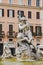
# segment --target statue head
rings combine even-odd
[[[27,20],[25,16],[24,15],[23,17],[19,18],[19,22],[23,22],[25,25]]]

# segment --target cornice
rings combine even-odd
[[[32,9],[34,9],[43,10],[43,7],[39,7],[33,6],[23,5],[11,4],[4,3],[0,3],[0,6],[12,7],[21,8]]]

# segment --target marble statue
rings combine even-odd
[[[11,58],[12,57],[11,52],[11,50],[9,48],[8,43],[6,43],[4,44],[3,53],[2,58]]]
[[[35,58],[36,56],[35,55],[36,53],[33,52],[35,51],[31,51],[34,49],[36,51],[35,47],[32,42],[33,40],[32,34],[30,30],[30,25],[27,20],[25,16],[24,16],[20,18],[19,17],[19,22],[18,27],[19,31],[17,37],[18,41],[16,42],[20,44],[19,45],[16,49],[16,53],[17,57],[20,57],[25,55],[31,57],[31,52],[32,52],[34,53],[34,54],[33,54]],[[21,48],[21,53],[20,51]]]

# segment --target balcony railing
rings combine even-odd
[[[7,33],[7,37],[10,38],[15,38],[15,31],[8,31]]]
[[[4,38],[5,36],[5,35],[4,31],[0,31],[0,38]]]
[[[33,33],[33,36],[36,36],[41,37],[42,35],[42,33],[36,34],[38,33]]]

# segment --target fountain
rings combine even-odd
[[[32,59],[32,57],[36,58],[36,49],[32,42],[33,40],[32,34],[30,30],[30,26],[25,16],[24,15],[21,19],[19,16],[19,25],[18,23],[19,32],[17,36],[17,41],[16,54],[17,59],[18,59],[21,60],[19,59],[25,60]]]
[[[15,51],[16,59],[20,61],[32,61],[38,59],[40,59],[40,55],[37,49],[33,44],[33,39],[32,34],[30,30],[30,25],[27,20],[25,16],[21,17],[19,17],[19,22],[18,26],[19,32],[18,32],[16,45],[17,45],[15,49],[17,49]],[[4,50],[2,57],[3,58],[9,58],[13,57],[11,54],[11,50],[9,48],[8,43],[6,43],[4,44],[4,48],[3,52]]]

